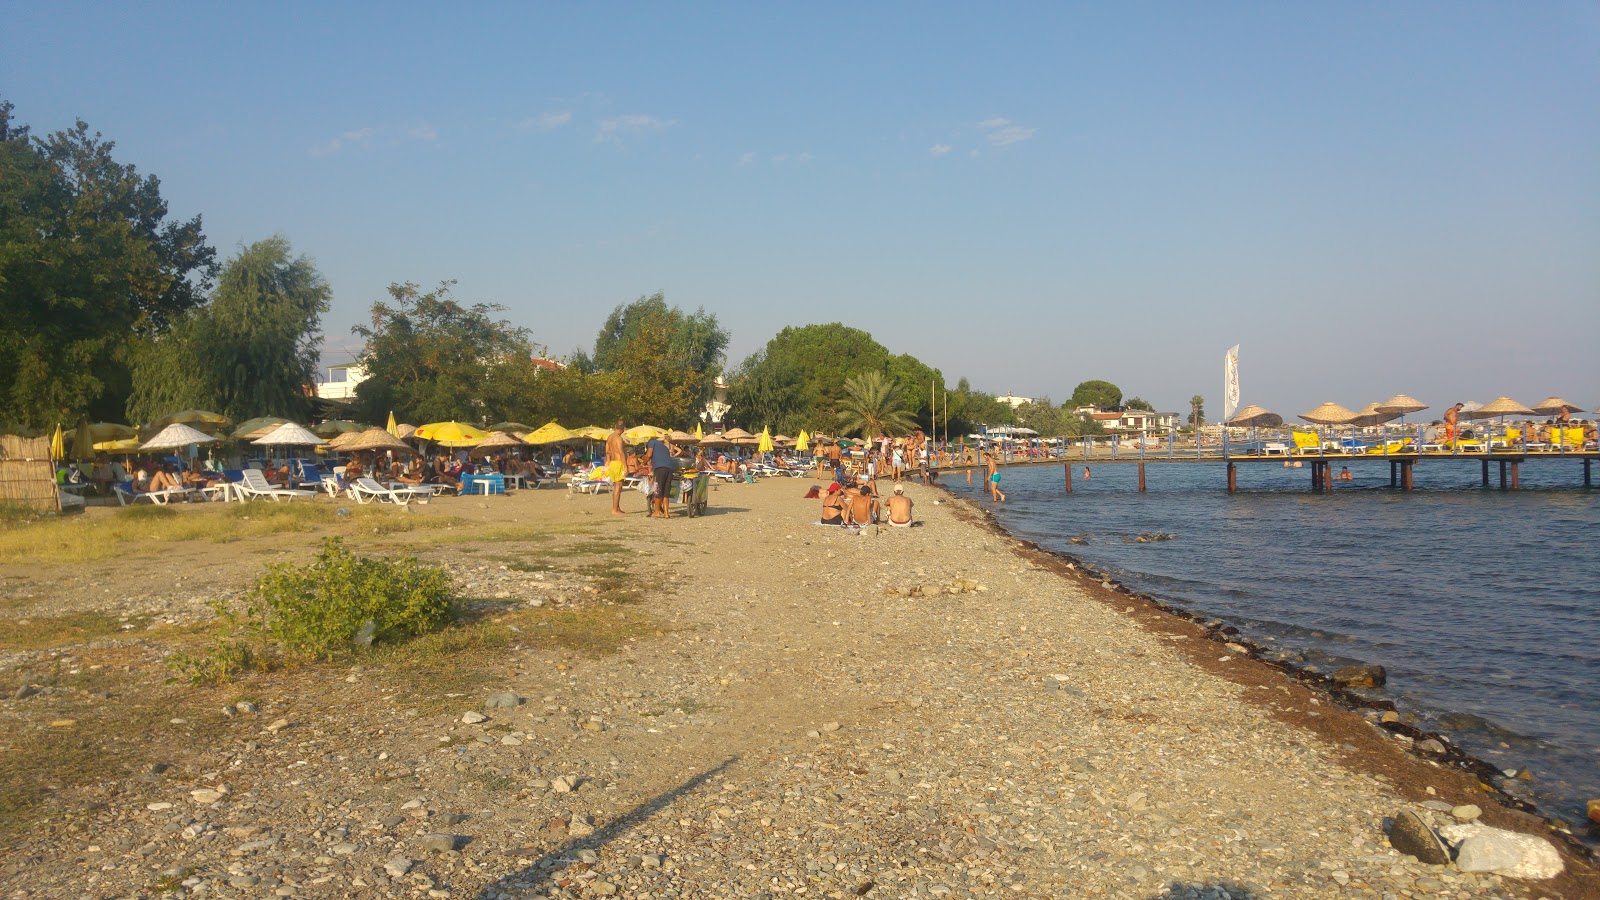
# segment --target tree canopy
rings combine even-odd
[[[308,391],[317,367],[321,316],[328,308],[332,292],[308,256],[294,257],[288,239],[277,236],[241,248],[239,254],[225,264],[211,302],[184,315],[168,333],[141,340],[133,355],[133,390],[127,412],[134,421],[148,421],[176,409],[201,408],[218,411],[238,420],[266,414],[302,420],[311,412]]]
[[[583,373],[614,376],[596,383],[611,406],[629,421],[649,420],[653,424],[668,427],[688,426],[711,394],[715,381],[722,373],[729,336],[714,316],[701,308],[690,314],[668,304],[662,292],[615,308],[598,332],[592,355],[575,354],[573,364]]]
[[[1088,380],[1077,385],[1069,402],[1075,407],[1093,405],[1102,410],[1109,410],[1121,408],[1122,392],[1116,385],[1104,380]]]
[[[73,127],[37,140],[26,127],[12,124],[13,104],[0,101],[0,424],[41,427],[87,414],[95,418],[121,417],[131,388],[129,348],[133,340],[163,334],[178,317],[201,303],[216,271],[215,251],[205,243],[199,215],[187,220],[171,220],[158,180],[114,160],[114,144],[79,119]]]

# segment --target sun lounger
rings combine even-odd
[[[242,473],[242,480],[234,486],[235,492],[245,499],[253,499],[270,497],[275,503],[285,499],[313,498],[317,495],[316,491],[281,488],[268,482],[260,469],[245,469]]]
[[[348,495],[359,504],[387,501],[399,505],[404,505],[413,500],[425,504],[433,497],[433,491],[425,489],[416,489],[408,486],[401,488],[386,487],[366,475],[358,478],[347,490]]]
[[[574,474],[568,484],[569,491],[582,494],[589,493],[599,493],[610,488],[612,482],[605,474],[605,469],[597,469],[582,478]]]
[[[114,491],[120,505],[125,506],[135,503],[139,500],[146,500],[155,505],[165,505],[172,499],[187,499],[191,493],[190,489],[176,488],[159,491],[135,491],[132,487],[132,482],[115,484]]]
[[[1304,432],[1295,432],[1291,435],[1294,445],[1294,451],[1296,455],[1320,455],[1323,451],[1323,445],[1319,434]]]

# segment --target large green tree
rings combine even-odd
[[[573,362],[583,372],[619,375],[632,382],[622,390],[632,396],[624,403],[637,414],[665,426],[686,425],[710,396],[716,379],[722,373],[729,336],[714,316],[701,308],[690,314],[668,304],[662,292],[615,308],[598,332],[592,355],[576,354]]]
[[[130,343],[166,332],[175,319],[201,303],[216,271],[214,250],[205,243],[200,218],[172,220],[156,179],[114,160],[114,145],[82,122],[40,140],[12,121],[13,105],[0,101],[0,425],[41,427],[87,414],[95,418],[120,418],[130,391]]]
[[[1103,380],[1088,380],[1077,385],[1069,402],[1075,406],[1084,406],[1093,405],[1102,410],[1111,410],[1120,408],[1122,395],[1121,389],[1114,384]]]
[[[464,305],[451,295],[452,281],[445,281],[432,291],[424,292],[413,282],[391,284],[388,289],[390,299],[372,304],[370,323],[352,329],[367,342],[360,361],[368,376],[357,388],[357,413],[368,422],[383,422],[390,411],[402,420],[419,423],[448,420],[479,422],[500,410],[489,410],[484,403],[486,388],[509,365],[512,372],[520,372],[533,352],[526,330],[494,317],[503,307],[491,304]]]
[[[817,427],[811,416],[811,406],[803,375],[799,368],[785,358],[769,360],[763,350],[749,356],[730,376],[728,399],[731,409],[730,417],[754,431],[769,426],[777,433],[796,434],[800,429]]]
[[[332,292],[308,256],[294,256],[289,240],[277,235],[240,249],[239,254],[225,264],[210,303],[185,315],[168,333],[145,340],[134,354],[134,387],[127,411],[135,421],[147,421],[179,408],[196,407],[216,410],[239,420],[268,414],[303,420],[311,409],[307,391],[317,368],[321,316],[328,308]]]

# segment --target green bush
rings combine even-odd
[[[423,565],[408,555],[392,561],[357,556],[344,549],[339,538],[327,538],[313,563],[303,568],[287,564],[273,566],[257,584],[250,598],[250,617],[258,621],[265,636],[280,644],[287,655],[329,661],[359,646],[398,641],[440,629],[453,618],[448,575],[441,568]]]

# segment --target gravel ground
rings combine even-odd
[[[1144,604],[1105,590],[990,529],[966,502],[913,485],[920,526],[854,534],[813,526],[819,504],[799,498],[810,482],[783,479],[717,488],[707,517],[644,520],[637,495],[621,520],[605,515],[607,500],[547,490],[484,500],[440,500],[416,514],[592,525],[586,537],[617,541],[659,629],[612,654],[586,655],[510,645],[471,691],[431,690],[372,667],[321,667],[262,675],[235,689],[168,688],[160,731],[119,733],[118,740],[157,745],[172,758],[74,793],[61,813],[26,833],[7,835],[0,859],[0,897],[642,897],[1575,898],[1594,895],[1594,872],[1575,859],[1560,880],[1527,883],[1420,863],[1389,848],[1384,819],[1409,809],[1442,826],[1458,804],[1480,803],[1487,822],[1534,831],[1537,821],[1496,807],[1464,776],[1406,755],[1368,722]],[[47,665],[78,672],[115,658],[120,683],[99,694],[57,685],[0,703],[6,729],[44,729],[73,702],[119,707],[160,677],[161,638],[139,637],[82,647],[0,655],[0,687],[20,686]],[[52,591],[11,571],[7,585],[35,598],[7,615],[40,615],[83,603],[195,621],[211,597],[241,590],[264,557],[233,547],[187,587],[144,581],[132,600],[80,588]],[[423,555],[447,563],[465,595],[569,609],[600,602],[586,575],[520,571],[465,544]]]

